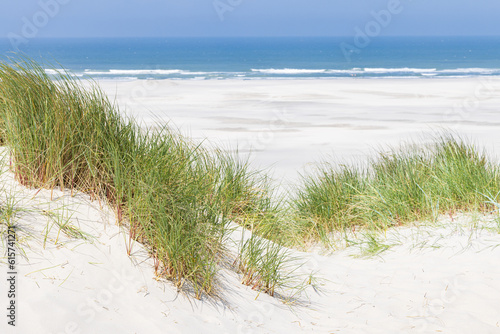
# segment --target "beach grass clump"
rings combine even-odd
[[[290,251],[276,243],[260,237],[253,233],[250,237],[242,242],[239,248],[239,256],[237,260],[237,264],[238,268],[243,275],[242,279],[242,283],[254,289],[268,294],[274,296],[277,290],[284,290],[284,288],[297,288],[301,285],[293,286],[296,276],[294,272],[301,266],[297,264],[298,259],[292,257]]]
[[[258,171],[251,171],[249,165],[248,161],[242,161],[235,156],[221,151],[217,151],[217,160],[218,168],[221,172],[217,183],[218,189],[217,193],[221,195],[220,200],[224,214],[229,218],[244,224],[244,219],[254,215],[261,215],[272,211],[272,190],[270,181],[266,175]]]
[[[354,224],[362,224],[359,206],[355,205],[356,200],[355,197],[363,193],[366,187],[364,171],[344,165],[340,166],[338,169],[333,167],[329,164],[324,164],[322,168],[318,168],[313,175],[304,176],[302,188],[298,191],[293,205],[299,214],[297,218],[303,227],[302,229],[305,238],[321,238],[325,241],[330,231],[334,231],[343,230]]]
[[[432,199],[433,193],[428,187],[433,179],[430,162],[431,158],[427,150],[414,145],[408,145],[398,150],[393,150],[388,153],[380,154],[378,159],[371,161],[370,168],[366,176],[368,186],[362,196],[359,197],[359,205],[364,220],[368,223],[372,223],[377,227],[383,227],[387,225],[400,225],[406,222],[429,218],[433,203]]]
[[[471,210],[489,210],[493,207],[486,200],[488,196],[498,194],[500,190],[500,166],[489,161],[485,153],[480,151],[475,147],[461,140],[454,140],[451,136],[439,139],[432,164],[435,169],[437,178],[436,183],[440,184],[435,186],[441,191],[441,197],[447,202],[443,204],[446,210],[460,210],[464,211]]]
[[[3,127],[4,138],[9,146],[12,159],[16,163],[12,166],[16,177],[22,184],[31,187],[83,189],[95,196],[98,190],[104,189],[111,173],[102,162],[108,142],[118,139],[119,132],[125,124],[101,91],[95,86],[86,90],[81,88],[75,80],[66,74],[62,74],[53,82],[38,64],[26,60],[11,66],[6,63],[0,64],[0,94],[2,102],[0,110]]]
[[[172,133],[165,127],[160,130],[150,133],[139,142],[131,164],[122,164],[120,174],[124,176],[116,179],[117,193],[126,204],[122,210],[130,221],[130,233],[133,238],[151,246],[155,258],[164,260],[156,262],[157,275],[172,279],[179,288],[187,281],[192,282],[197,297],[203,292],[211,293],[213,287],[219,255],[224,251],[223,240],[227,221],[221,214],[219,201],[215,186],[218,174],[215,164],[207,153],[185,141],[179,136]]]
[[[487,197],[500,193],[500,166],[488,160],[486,154],[460,138],[449,134],[439,135],[430,145],[420,145],[412,144],[380,154],[365,166],[356,165],[335,167],[328,165],[319,166],[316,174],[304,176],[302,185],[293,201],[298,219],[313,238],[322,239],[332,232],[349,230],[364,227],[382,230],[416,221],[433,220],[440,214],[473,211],[485,212],[492,209],[493,204],[487,202]]]
[[[140,241],[149,249],[154,259],[157,275],[172,280],[179,289],[189,285],[197,298],[215,291],[217,269],[226,250],[225,243],[228,219],[256,222],[273,208],[263,177],[249,172],[247,164],[238,162],[236,158],[220,152],[209,152],[163,125],[153,130],[142,130],[133,119],[124,118],[95,83],[89,82],[86,87],[72,75],[62,72],[54,77],[49,77],[42,66],[27,58],[21,58],[0,63],[0,131],[10,151],[11,169],[19,182],[28,187],[65,188],[86,193],[93,199],[105,202],[115,209],[118,223],[128,224],[131,239]]]
[[[284,196],[278,194],[278,187],[265,172],[251,169],[248,160],[242,160],[229,153],[218,151],[217,156],[218,169],[221,173],[217,192],[220,196],[220,201],[224,215],[232,221],[264,238],[272,240],[282,245],[291,245],[295,244],[294,238],[296,233],[293,228],[293,221],[288,219],[288,210]]]

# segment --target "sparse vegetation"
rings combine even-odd
[[[458,212],[473,211],[486,212],[499,203],[495,200],[487,201],[487,194],[498,194],[500,190],[500,167],[488,161],[485,154],[459,138],[448,135],[439,136],[431,145],[422,147],[409,145],[399,150],[393,149],[390,153],[382,154],[365,166],[320,167],[315,175],[305,175],[303,185],[293,202],[300,220],[313,236],[320,238],[326,236],[332,232],[364,228],[384,230],[392,226],[398,226],[419,220],[435,220],[439,214],[452,214]]]

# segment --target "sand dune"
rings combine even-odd
[[[81,194],[72,197],[69,192],[28,190],[18,185],[7,171],[2,176],[2,202],[10,195],[16,198],[19,250],[17,260],[17,298],[18,312],[16,331],[2,322],[2,333],[284,333],[310,332],[315,333],[426,333],[438,331],[449,333],[495,333],[500,331],[500,270],[497,264],[500,257],[500,237],[498,223],[493,221],[496,216],[478,217],[485,221],[480,225],[469,215],[456,219],[444,218],[434,227],[410,227],[392,230],[383,244],[394,245],[387,251],[373,257],[359,257],[368,244],[328,254],[293,252],[305,262],[302,272],[315,272],[316,279],[293,306],[239,284],[239,277],[227,271],[219,273],[224,289],[220,299],[195,300],[177,292],[172,283],[155,280],[153,265],[143,247],[136,243],[130,244],[126,231],[116,226],[113,213]],[[84,235],[71,238],[56,225],[59,218],[65,223],[78,229]],[[2,280],[1,291],[7,291],[6,281]],[[126,254],[131,247],[131,256]]]
[[[89,200],[87,195],[58,191],[27,189],[19,185],[8,170],[4,160],[0,196],[3,207],[12,202],[19,241],[17,255],[17,327],[11,328],[5,319],[0,323],[0,333],[406,333],[500,333],[500,229],[497,211],[486,216],[464,215],[440,218],[436,224],[396,228],[372,245],[362,233],[352,236],[360,245],[327,253],[317,248],[307,253],[290,250],[303,261],[302,274],[315,273],[315,279],[294,304],[290,305],[240,284],[240,277],[228,270],[218,273],[223,289],[219,298],[196,300],[178,292],[172,284],[155,278],[153,264],[142,245],[130,241],[125,228],[117,226],[114,213],[101,203]],[[446,114],[455,104],[475,96],[475,89],[486,79],[448,80],[383,80],[252,81],[221,81],[101,82],[110,96],[117,92],[117,101],[128,114],[136,116],[148,125],[169,119],[183,131],[197,138],[207,137],[233,148],[237,139],[248,148],[262,145],[254,155],[257,165],[268,166],[274,164],[276,175],[296,179],[296,173],[309,163],[332,153],[340,159],[350,159],[366,155],[372,147],[384,144],[394,144],[440,126],[452,127],[460,133],[470,135],[494,154],[499,152],[499,115],[497,111],[500,82],[492,82],[491,96],[479,95],[474,111],[465,118],[456,113]],[[392,246],[380,254],[365,256],[377,246]],[[1,279],[0,290],[4,294],[9,289],[7,279]],[[1,250],[5,254],[6,243],[2,241]],[[7,299],[2,298],[6,316]]]

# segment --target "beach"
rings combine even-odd
[[[0,297],[0,334],[154,334],[158,333],[255,334],[398,334],[403,333],[500,334],[500,40],[499,1],[485,0],[480,5],[471,1],[236,1],[84,1],[42,0],[33,2],[4,1],[0,7]]]
[[[431,78],[359,79],[353,78],[314,80],[145,80],[123,81],[101,80],[100,84],[111,99],[115,99],[122,112],[143,122],[145,126],[168,122],[184,134],[200,142],[205,140],[232,150],[238,149],[242,153],[251,153],[251,159],[257,168],[272,169],[278,179],[284,178],[292,184],[310,163],[326,160],[332,163],[347,163],[364,159],[376,150],[399,145],[408,140],[428,141],[440,131],[448,130],[470,138],[474,142],[488,150],[492,156],[498,156],[500,148],[500,115],[497,111],[500,100],[500,79],[493,77],[475,77],[469,78]]]
[[[337,250],[313,248],[308,252],[290,249],[291,254],[304,263],[299,271],[305,275],[314,274],[306,289],[295,299],[272,297],[241,284],[241,278],[233,271],[221,269],[218,278],[223,289],[217,298],[194,299],[181,292],[170,282],[155,276],[154,263],[145,247],[130,238],[126,228],[117,224],[116,212],[100,201],[91,201],[88,195],[64,190],[28,189],[19,185],[8,168],[9,156],[4,149],[1,200],[15,199],[18,246],[17,260],[18,322],[16,329],[0,323],[2,333],[390,333],[500,333],[500,229],[497,210],[484,215],[472,213],[441,216],[432,224],[415,223],[390,229],[379,240],[387,251],[370,253],[366,236],[359,232],[359,245]],[[300,174],[324,160],[336,165],[369,160],[375,153],[411,140],[427,143],[441,131],[451,131],[470,140],[496,160],[500,157],[500,78],[405,79],[259,80],[101,80],[99,84],[125,115],[135,118],[144,127],[152,128],[166,123],[203,145],[214,145],[248,155],[255,168],[270,169],[276,181],[288,186],[298,183]],[[59,232],[50,213],[55,211],[84,234],[77,238]],[[237,243],[244,229],[236,226],[230,238]],[[8,291],[7,280],[1,279],[0,292]]]

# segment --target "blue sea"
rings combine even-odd
[[[500,76],[500,37],[377,37],[359,47],[351,37],[298,38],[128,38],[106,39],[33,39],[22,45],[17,50],[45,63],[48,74],[53,73],[52,69],[64,68],[81,77],[118,80],[155,79],[183,79],[196,80],[233,79],[307,79],[351,77],[374,78],[391,78],[395,77],[426,78],[485,76]],[[13,49],[8,39],[1,39],[0,50],[5,58]]]

